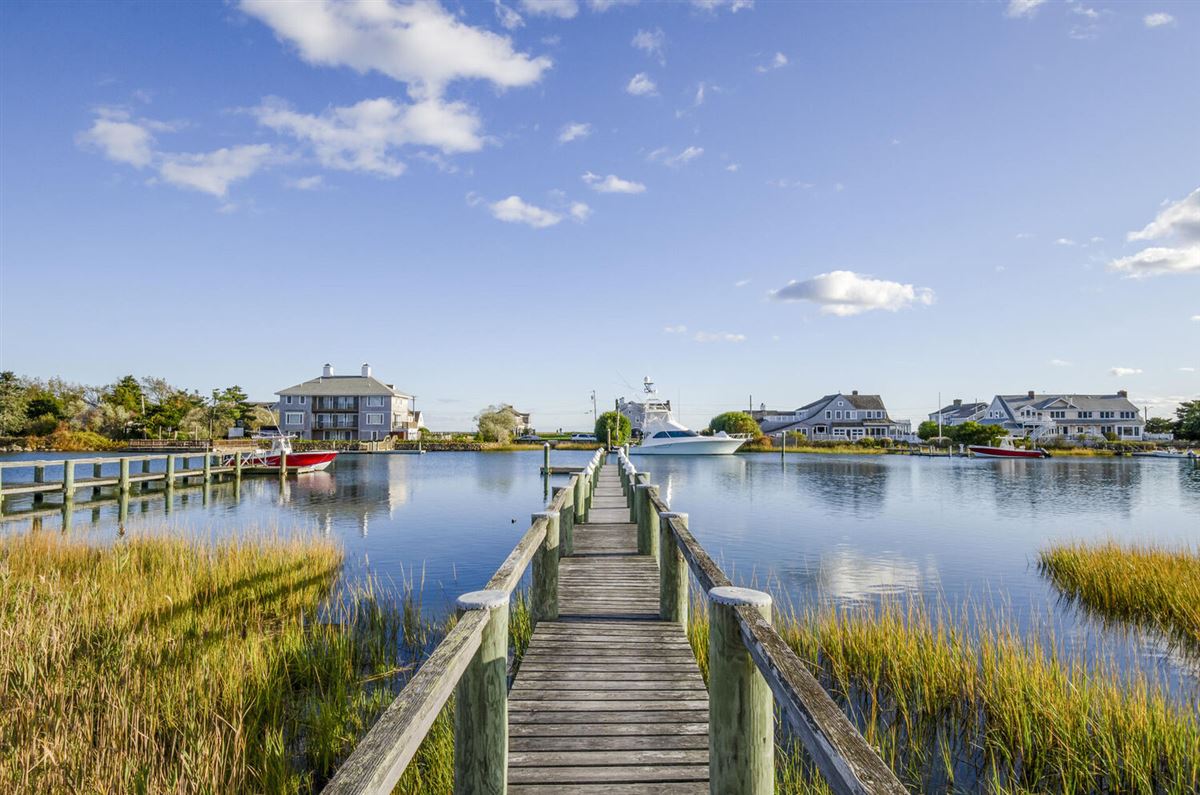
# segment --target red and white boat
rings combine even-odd
[[[1007,458],[1038,459],[1049,458],[1050,454],[1042,448],[1019,449],[1014,446],[1011,437],[1006,437],[1000,441],[999,446],[974,445],[967,446],[969,450],[975,457],[994,458]]]
[[[267,450],[259,450],[249,454],[243,454],[242,463],[243,471],[258,472],[280,472],[281,461],[286,460],[286,468],[288,472],[297,474],[321,471],[327,468],[338,455],[337,451],[320,451],[292,452],[289,436],[271,436],[272,446]],[[226,456],[224,463],[227,466],[234,466],[234,456]]]

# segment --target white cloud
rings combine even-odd
[[[1200,322],[1200,314],[1199,314],[1191,316],[1191,320],[1194,322]]]
[[[788,64],[788,58],[781,52],[776,52],[769,62],[756,67],[756,72],[763,73],[776,69],[782,68]]]
[[[661,29],[657,28],[652,31],[639,29],[631,41],[632,46],[642,51],[649,56],[657,58],[660,63],[665,65],[665,56],[664,52],[665,42],[665,35]]]
[[[1052,359],[1049,363],[1050,365],[1058,367],[1068,367],[1073,366],[1071,362],[1060,359]]]
[[[577,201],[571,203],[569,210],[570,215],[576,220],[582,222],[587,220],[591,215],[593,211],[586,203]]]
[[[1142,278],[1166,274],[1200,272],[1200,245],[1181,248],[1155,247],[1147,248],[1133,255],[1116,259],[1109,263],[1109,268],[1118,271],[1124,271],[1129,278]]]
[[[364,100],[352,106],[331,108],[318,115],[300,114],[278,98],[269,98],[252,111],[260,124],[308,143],[321,163],[330,169],[362,171],[395,178],[405,171],[406,165],[395,156],[395,150],[405,145],[430,146],[447,153],[477,151],[484,145],[480,132],[481,123],[473,109],[461,102],[445,102],[437,98],[427,99],[406,105],[387,98]]]
[[[276,156],[271,146],[266,144],[257,144],[223,148],[207,153],[165,155],[159,170],[160,176],[170,184],[200,191],[219,197],[224,197],[230,184],[253,175]]]
[[[647,188],[644,184],[622,179],[612,174],[602,177],[589,171],[582,175],[582,180],[598,192],[607,193],[613,193],[636,194],[644,192]]]
[[[1029,239],[1033,237],[1032,233],[1024,232],[1020,232],[1015,235],[1016,239]]]
[[[694,96],[693,105],[698,107],[704,103],[706,96],[706,83],[702,81],[698,85]]]
[[[1006,11],[1006,15],[1011,18],[1027,18],[1032,17],[1038,7],[1042,5],[1046,0],[1009,0]]]
[[[671,334],[677,334],[686,333],[687,329],[685,325],[679,324],[681,325],[670,326],[664,327],[663,332]]]
[[[1189,373],[1196,372],[1196,368],[1189,366],[1182,366],[1177,369],[1181,372]]]
[[[549,16],[565,19],[571,19],[578,14],[579,8],[576,0],[520,0],[521,8],[528,13],[536,15]]]
[[[731,163],[725,166],[725,170],[731,172],[737,172],[740,168],[740,163]]]
[[[1055,244],[1063,246],[1073,247],[1079,245],[1076,241],[1069,238],[1061,237],[1055,240]]]
[[[592,132],[592,127],[590,123],[571,122],[565,125],[561,130],[558,137],[559,143],[565,143],[588,137]]]
[[[512,195],[505,199],[490,204],[489,208],[493,216],[499,220],[512,223],[522,223],[537,228],[546,228],[559,223],[562,219],[561,215],[552,211],[529,204],[516,195]]]
[[[290,188],[298,190],[315,190],[323,186],[323,177],[320,175],[314,175],[300,178],[286,180],[285,185]]]
[[[514,30],[523,26],[524,21],[520,14],[511,8],[501,3],[500,0],[494,0],[494,7],[496,15],[501,25],[508,30]]]
[[[732,13],[736,13],[742,10],[752,9],[754,6],[754,0],[691,0],[691,4],[695,7],[702,10],[710,12],[714,12],[727,7]]]
[[[640,0],[588,0],[588,5],[591,10],[600,13],[610,10],[612,8],[620,6],[628,6],[637,5]]]
[[[154,138],[150,131],[140,124],[126,120],[100,117],[95,119],[90,129],[79,134],[77,139],[80,144],[93,147],[101,151],[108,159],[142,168],[151,164],[154,158]]]
[[[1146,28],[1155,28],[1175,24],[1175,19],[1171,14],[1163,12],[1159,12],[1146,15],[1143,18],[1143,22]]]
[[[678,168],[701,156],[704,151],[703,147],[689,146],[677,154],[673,154],[665,147],[654,150],[646,158],[653,162],[659,162],[673,168]]]
[[[770,293],[774,299],[784,301],[810,301],[821,305],[821,313],[842,316],[851,316],[874,310],[885,310],[894,312],[917,304],[928,305],[934,302],[934,292],[928,288],[918,288],[913,285],[877,279],[850,271],[833,271],[802,281],[793,281],[784,287]]]
[[[302,59],[314,65],[349,67],[361,73],[376,71],[407,84],[413,98],[438,97],[448,83],[462,79],[485,79],[500,87],[519,87],[537,82],[552,65],[551,59],[515,51],[510,38],[465,24],[436,2],[397,3],[392,0],[369,2],[337,2],[333,0],[309,0],[305,2],[280,2],[276,0],[241,0],[240,9],[268,25],[279,38],[293,45]]]
[[[1141,374],[1143,370],[1139,368],[1119,367],[1114,367],[1109,370],[1111,375],[1119,377]]]
[[[698,331],[693,335],[693,340],[700,343],[721,342],[733,342],[738,343],[743,342],[747,339],[745,334],[725,332],[712,332]]]
[[[1200,187],[1183,199],[1175,202],[1168,202],[1155,218],[1141,230],[1127,234],[1128,241],[1144,241],[1175,237],[1188,241],[1200,242]]]
[[[646,73],[642,72],[637,74],[630,80],[625,89],[627,93],[636,96],[642,96],[653,95],[657,93],[657,87],[654,82]]]
[[[734,287],[739,288],[746,286],[751,283],[751,279],[742,279],[735,282]]]
[[[1166,245],[1148,247],[1132,255],[1113,260],[1108,267],[1112,270],[1125,271],[1128,277],[1137,278],[1174,273],[1200,272],[1200,189],[1196,189],[1185,198],[1175,202],[1165,202],[1163,208],[1152,221],[1140,230],[1128,233],[1128,241],[1164,240],[1183,245],[1170,246]]]

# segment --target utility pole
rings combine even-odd
[[[595,390],[591,390],[591,398],[593,405],[593,415],[594,425],[598,419],[598,415],[596,403],[596,394]]]

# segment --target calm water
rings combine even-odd
[[[961,605],[966,602],[1004,612],[1025,628],[1052,631],[1059,642],[1095,658],[1160,674],[1173,689],[1200,690],[1196,668],[1156,639],[1105,627],[1062,603],[1036,569],[1036,551],[1054,539],[1113,539],[1195,545],[1200,539],[1200,472],[1183,462],[1136,459],[1056,459],[1045,461],[948,460],[891,456],[790,456],[783,466],[774,455],[748,455],[719,458],[637,457],[675,509],[689,513],[692,530],[735,580],[772,586],[800,605],[814,599],[856,604],[888,597]],[[423,581],[426,608],[444,611],[456,594],[481,587],[544,503],[540,453],[437,453],[420,456],[342,456],[332,470],[291,479],[283,489],[275,478],[246,478],[238,494],[230,483],[177,491],[169,505],[162,491],[132,498],[125,529],[168,528],[175,532],[223,535],[253,529],[318,532],[342,541],[350,574],[367,569],[397,581]],[[111,503],[73,513],[70,532],[103,541],[115,537],[119,509]],[[6,515],[3,532],[61,528],[60,514],[50,510],[42,519]],[[585,462],[587,452],[560,452],[552,457],[556,466]],[[5,481],[29,477],[6,469]],[[28,507],[28,500],[5,506],[7,511]]]

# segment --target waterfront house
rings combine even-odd
[[[1024,394],[994,396],[980,423],[992,425],[1002,425],[1011,435],[1044,441],[1056,438],[1079,439],[1090,437],[1100,438],[1111,435],[1121,440],[1142,440],[1144,432],[1145,422],[1136,406],[1129,400],[1127,391],[1121,390],[1114,394],[1090,394],[1038,393],[1031,390]]]
[[[961,399],[954,399],[951,404],[929,414],[928,419],[934,422],[939,422],[945,426],[953,426],[960,425],[966,422],[980,422],[985,416],[990,404],[986,402],[965,402]]]
[[[533,432],[533,429],[530,412],[521,412],[517,410],[511,404],[501,403],[501,409],[507,408],[515,415],[517,422],[516,434],[519,435]]]
[[[332,440],[379,440],[391,435],[406,439],[418,439],[422,416],[413,407],[413,396],[404,393],[374,377],[368,364],[363,364],[359,375],[336,376],[331,365],[325,363],[322,375],[277,392],[281,432],[305,439]]]
[[[840,393],[830,394],[788,413],[761,410],[760,429],[769,435],[785,432],[798,432],[813,440],[855,441],[864,437],[906,439],[911,433],[911,423],[907,420],[896,420],[890,417],[880,395],[864,395],[855,390],[848,394]]]

